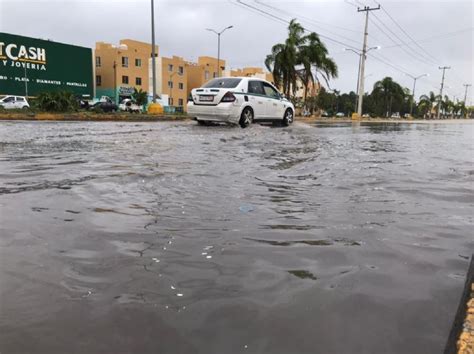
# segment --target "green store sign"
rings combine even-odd
[[[0,94],[22,95],[35,96],[42,92],[65,90],[72,92],[78,95],[93,95],[93,58],[91,49],[43,40],[9,34],[0,32]]]

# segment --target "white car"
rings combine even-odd
[[[249,77],[226,77],[213,79],[200,88],[193,89],[189,97],[187,107],[187,113],[196,119],[198,123],[203,124],[210,122],[221,122],[231,124],[238,124],[243,128],[247,127],[253,122],[271,122],[278,121],[287,126],[293,122],[295,110],[293,104],[285,98],[278,91],[273,85],[266,81],[261,79]]]
[[[9,95],[7,96],[0,96],[0,106],[6,109],[26,109],[30,107],[29,104],[24,96],[15,96]]]
[[[122,111],[134,113],[140,113],[142,109],[141,110],[141,106],[138,105],[130,99],[124,99],[120,105],[119,104],[119,109]]]

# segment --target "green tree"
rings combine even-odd
[[[132,98],[136,103],[137,105],[142,106],[146,104],[148,100],[148,96],[147,92],[142,90],[143,89],[136,90],[138,89],[134,88],[134,93],[132,94]]]
[[[435,94],[435,93],[431,91],[428,95],[422,95],[418,104],[418,108],[419,108],[421,114],[424,115],[431,113],[432,109],[436,106],[436,102],[438,102],[439,97],[440,96]]]
[[[305,88],[304,91],[304,102],[307,98],[307,91],[309,84],[313,84],[316,82],[320,85],[319,75],[323,78],[327,85],[329,86],[329,80],[338,76],[338,69],[334,60],[328,57],[328,50],[317,34],[313,32],[304,37],[303,43],[299,49],[298,64],[302,65],[303,69],[299,71],[299,76]]]
[[[402,106],[405,95],[404,89],[390,77],[385,77],[385,78],[375,83],[372,93],[375,99],[384,101],[383,102],[384,113],[386,117],[390,116],[392,113],[392,107],[394,104],[399,108]]]
[[[293,97],[296,93],[298,77],[305,86],[304,98],[307,99],[307,88],[309,84],[319,80],[318,75],[320,75],[327,83],[330,78],[337,77],[338,72],[337,66],[333,60],[327,56],[328,52],[326,47],[321,41],[318,35],[314,32],[304,36],[304,28],[293,18],[288,27],[288,37],[285,42],[274,45],[271,52],[265,59],[265,64],[268,70],[272,72],[276,85],[281,88],[288,98],[292,93]]]

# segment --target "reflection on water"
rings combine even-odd
[[[0,127],[0,352],[96,353],[100,352],[239,353],[246,347],[254,353],[313,353],[316,347],[325,353],[440,353],[455,311],[470,253],[474,250],[473,224],[474,186],[474,124],[295,124],[289,128],[252,127],[244,130],[225,127],[202,127],[189,123],[115,123],[1,122]]]
[[[317,277],[312,274],[311,272],[304,270],[290,270],[287,272],[297,277],[302,279],[306,279],[317,280]]]

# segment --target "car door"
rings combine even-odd
[[[5,109],[14,109],[15,107],[15,97],[13,96],[9,96],[5,98],[3,102],[3,107],[4,105]]]
[[[266,114],[267,118],[276,119],[282,119],[284,114],[284,105],[281,99],[281,95],[273,86],[266,82],[263,82],[264,91],[268,99],[266,103]]]
[[[25,106],[25,98],[21,97],[16,97],[16,107],[14,108],[21,109]]]
[[[254,111],[254,119],[258,120],[266,117],[266,104],[267,98],[265,94],[263,86],[263,82],[259,80],[249,80],[248,85],[249,102],[251,103],[251,106]]]

